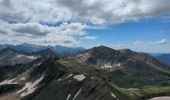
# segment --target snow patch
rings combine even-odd
[[[103,68],[101,69],[112,68],[111,64],[107,63],[109,64],[105,64],[101,67]]]
[[[11,84],[17,84],[17,82],[12,82],[16,79],[15,78],[10,80],[5,80],[1,82],[0,81],[0,85]]]
[[[60,78],[56,81],[61,81],[69,78],[73,76],[73,74],[69,74],[69,75],[62,79],[63,78]]]
[[[25,55],[18,55],[15,57],[20,58],[24,56]]]
[[[121,63],[118,63],[113,65],[110,63],[105,63],[107,64],[102,64],[104,65],[100,68],[105,69],[113,68],[115,66],[120,67],[121,65]]]
[[[115,94],[111,92],[112,93],[110,93],[112,97],[117,98]]]
[[[57,81],[58,81],[58,82],[62,80],[60,77]]]
[[[41,65],[43,63],[39,62],[41,63],[37,63],[32,66],[35,67]]]
[[[28,58],[33,59],[37,59],[39,57],[31,56],[27,56]]]
[[[77,57],[84,57],[84,58],[90,55],[88,54],[90,53],[86,53],[82,54],[78,54]]]
[[[137,91],[140,89],[134,88],[129,88],[126,90]]]
[[[73,76],[73,74],[69,74],[65,79],[67,79]]]
[[[36,90],[37,87],[36,86],[43,80],[44,76],[43,74],[41,77],[32,83],[33,82],[26,83],[25,85],[21,90],[17,91],[17,94],[21,93],[21,95],[19,96],[23,97],[28,95],[32,93]]]
[[[117,66],[120,67],[121,65],[121,63],[118,63]]]
[[[79,74],[81,75],[77,75],[73,76],[73,78],[79,81],[83,81],[86,77],[85,78],[84,74]]]
[[[24,77],[19,80],[23,81],[27,79],[26,78]]]
[[[31,59],[37,59],[39,57],[33,56],[29,56],[20,54],[15,57],[19,58],[23,58],[23,57]]]
[[[93,75],[91,78],[92,79],[94,79]]]
[[[112,68],[112,63],[107,61],[99,60],[97,62],[97,66],[101,68],[102,69],[107,69]]]
[[[69,93],[66,100],[70,100],[69,99],[71,96],[71,94]]]
[[[81,87],[79,90],[75,95],[73,99],[74,100],[75,100],[77,96],[78,96],[81,91]]]

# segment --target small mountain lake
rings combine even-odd
[[[170,96],[163,96],[161,97],[155,97],[151,99],[148,100],[170,100]]]

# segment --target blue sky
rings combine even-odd
[[[80,46],[84,46],[88,48],[97,45],[106,45],[116,49],[129,48],[137,51],[146,52],[170,52],[170,45],[168,42],[170,39],[170,24],[169,20],[165,19],[162,19],[162,17],[157,17],[155,18],[143,19],[136,21],[129,21],[119,24],[110,25],[102,29],[88,29],[86,30],[90,35],[98,37],[96,39],[88,41],[86,40],[82,40],[80,44]],[[167,40],[166,43],[158,44],[155,42],[158,42],[162,40]],[[135,43],[136,41],[140,42],[139,45],[141,46],[136,46]],[[148,42],[154,42],[152,43],[148,44],[150,43]]]
[[[59,45],[71,47],[75,47],[79,46],[83,47],[88,48],[95,46],[103,45],[111,47],[115,49],[121,49],[128,48],[136,51],[145,52],[170,52],[170,0],[105,0],[16,0],[0,0],[0,44],[11,44],[15,45],[23,43],[27,43],[39,45]]]

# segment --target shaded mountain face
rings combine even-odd
[[[30,53],[22,51],[23,52],[15,50],[11,48],[6,48],[1,51],[0,52],[0,66],[11,65],[20,64],[24,64],[29,63],[35,60],[35,59],[42,58],[59,58],[59,54],[56,53],[52,50],[48,48],[49,49],[41,50],[36,52]]]
[[[126,79],[126,83],[132,86],[133,85],[135,86],[143,84],[160,84],[159,82],[162,80],[169,80],[169,66],[163,63],[151,56],[147,54],[143,53],[139,53],[132,51],[128,49],[116,50],[107,47],[101,46],[97,47],[95,47],[93,48],[80,53],[70,58],[71,59],[82,64],[89,65],[101,71],[102,74],[104,70],[105,72],[106,70],[105,74],[111,79],[120,84],[124,83]]]
[[[72,59],[78,62],[87,64],[94,65],[96,68],[107,69],[107,66],[109,69],[120,68],[126,65],[128,65],[129,62],[136,63],[138,62],[151,63],[156,66],[162,66],[167,67],[167,65],[160,62],[158,60],[151,56],[147,54],[143,53],[139,53],[129,50],[130,49],[114,50],[114,49],[103,46],[98,46],[100,47],[95,47],[91,49],[86,50],[75,55],[76,56],[69,57]]]
[[[39,56],[38,55],[34,55],[24,52],[19,52],[11,48],[6,48],[1,51],[0,52],[0,66],[9,65],[13,65],[23,63],[29,63],[38,58]]]
[[[77,69],[73,70],[69,67],[64,66],[54,59],[39,59],[31,63],[23,65],[7,66],[3,68],[0,69],[0,73],[2,77],[0,79],[0,100],[21,100],[19,99],[26,100],[48,100],[46,99],[53,100],[116,100],[116,97],[114,93],[112,93],[111,89],[106,85],[102,78],[95,76],[91,75],[88,73],[83,73],[82,71],[78,71]]]
[[[52,58],[50,57],[54,58],[57,57],[55,58],[59,58],[60,55],[55,52],[52,50],[48,48],[47,49],[38,51],[36,52],[30,53],[33,55],[35,55],[46,58]]]
[[[121,60],[125,59],[120,52],[107,47],[101,46],[99,47],[95,47],[91,49],[89,49],[80,53],[79,53],[75,56],[72,58],[75,60],[82,63],[88,63],[86,64],[96,65],[98,68],[107,67],[107,66],[104,65],[108,65],[108,67],[115,63],[119,61],[117,60],[123,61]]]
[[[156,58],[165,63],[170,65],[170,54],[161,54],[163,55],[156,56]]]

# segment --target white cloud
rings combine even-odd
[[[157,43],[155,44],[163,45],[167,44],[169,41],[167,39],[163,39],[155,42]]]
[[[115,0],[64,0],[16,0],[0,0],[0,19],[3,20],[12,21],[23,22],[28,20],[32,21],[37,22],[43,21],[53,23],[55,22],[70,21],[77,19],[90,22],[95,24],[112,23],[118,23],[123,22],[129,20],[136,20],[142,18],[149,17],[153,17],[162,14],[170,12],[170,1],[168,0]],[[161,4],[163,3],[161,2],[167,2],[165,3]]]
[[[69,23],[64,23],[60,25],[53,27],[48,26],[46,25],[42,25],[38,23],[34,23],[28,22],[30,23],[17,23],[13,24],[5,23],[0,23],[3,27],[0,27],[0,39],[1,43],[7,43],[12,44],[10,43],[17,44],[26,42],[28,43],[46,45],[59,45],[70,46],[74,46],[78,44],[78,41],[74,39],[74,36],[82,36],[86,34],[84,31],[85,27],[86,26],[80,23],[73,23],[67,24]]]
[[[165,39],[159,39],[161,40],[149,41],[138,41],[142,43],[142,45],[140,46],[136,45],[138,46],[134,45],[131,47],[134,51],[135,50],[142,52],[150,52],[154,53],[152,52],[158,53],[163,52],[161,53],[170,52],[169,49],[170,46],[168,45],[170,45],[169,40]]]
[[[43,36],[48,34],[49,32],[50,34],[50,27],[36,23],[30,23],[22,24],[24,23],[20,23],[16,24],[11,25],[13,26],[12,31],[19,33],[21,34],[19,35],[30,34],[34,36]]]
[[[26,42],[33,43],[56,44],[73,45],[79,42],[75,40],[74,36],[82,36],[87,35],[87,36],[83,38],[90,39],[94,39],[97,37],[88,36],[84,30],[84,29],[89,28],[89,26],[93,29],[98,29],[103,28],[99,26],[101,26],[113,24],[120,23],[131,20],[137,20],[143,18],[153,17],[168,13],[170,12],[170,0],[112,0],[0,0],[0,39],[1,43],[19,43]],[[48,26],[39,24],[40,23],[50,23],[48,24],[63,23],[55,27]],[[91,26],[93,24],[97,25]]]
[[[95,36],[86,36],[80,39],[83,39],[94,40],[98,38]]]
[[[141,46],[142,44],[142,42],[140,41],[135,41],[133,44],[136,46]]]
[[[73,11],[75,16],[76,14],[76,17],[80,17],[84,19],[86,19],[94,23],[94,24],[111,23],[117,23],[122,22],[128,20],[136,20],[143,17],[150,17],[161,14],[161,13],[165,13],[170,11],[170,1],[168,0],[154,0],[154,2],[151,0],[84,0],[86,1],[78,0],[56,0],[57,4],[59,4],[64,7],[69,9],[72,13]],[[160,3],[165,2],[167,3],[163,5]]]
[[[69,23],[71,24],[65,23],[62,24],[56,29],[60,30],[58,31],[68,35],[81,35],[79,36],[84,35],[87,34],[83,31],[86,27],[86,25],[84,24],[82,24],[78,22],[74,23]]]
[[[22,22],[26,20],[31,16],[31,12],[30,14],[29,10],[26,5],[26,2],[21,1],[23,0],[18,1],[12,0],[0,0],[0,19],[2,20],[9,21],[13,21]],[[29,2],[28,4],[30,4]]]
[[[133,42],[134,46],[152,46],[165,45],[169,43],[170,42],[166,39],[160,39],[162,40],[154,41],[141,41],[143,42],[139,41],[135,41],[134,44]]]

